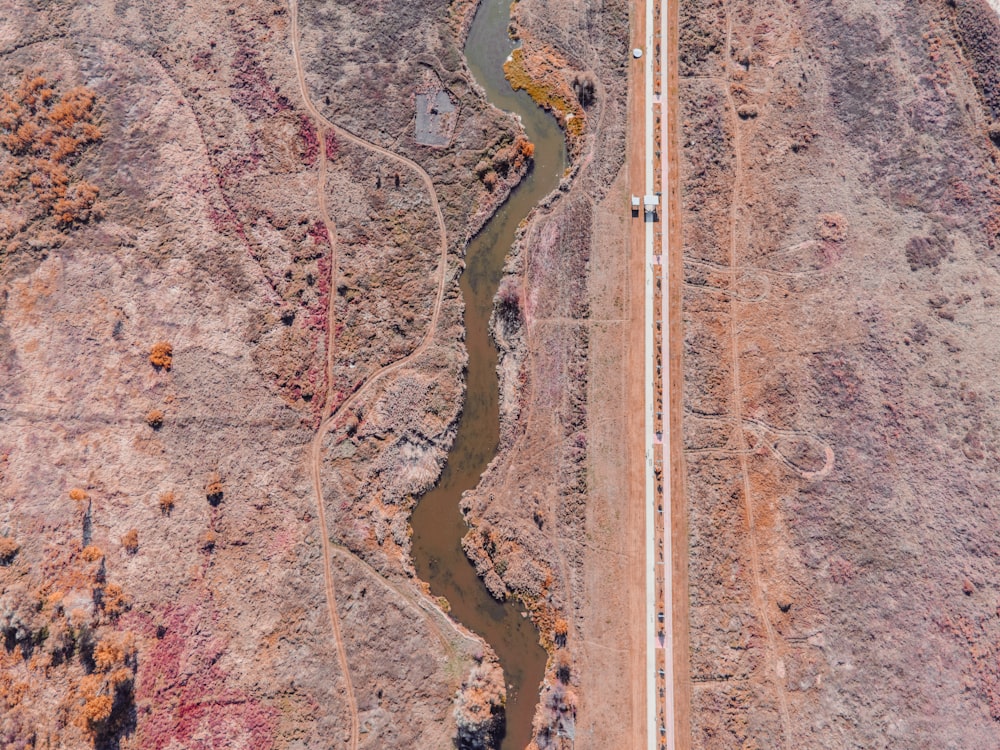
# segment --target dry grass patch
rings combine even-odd
[[[73,178],[69,170],[79,159],[86,148],[102,139],[103,134],[96,122],[96,93],[80,85],[59,94],[44,76],[27,74],[13,92],[3,92],[0,105],[0,204],[15,204],[32,220],[53,217],[61,229],[83,223],[98,215],[97,201],[99,188],[86,181]]]

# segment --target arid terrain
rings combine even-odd
[[[509,682],[491,645],[464,625],[415,573],[410,513],[438,479],[459,427],[468,361],[460,280],[467,246],[537,159],[518,119],[490,105],[462,52],[478,4],[473,0],[223,0],[200,2],[0,0],[0,746],[6,748],[493,749],[501,745]],[[679,748],[986,748],[1000,745],[1000,507],[1000,390],[1000,25],[994,0],[685,0],[678,5],[683,339],[683,501],[688,520],[690,681],[690,732]],[[650,738],[645,720],[643,507],[637,495],[645,460],[639,440],[643,261],[627,204],[638,183],[634,123],[648,104],[633,88],[645,9],[621,0],[514,0],[509,31],[520,45],[504,67],[509,82],[550,113],[565,133],[567,166],[559,184],[519,225],[489,323],[499,354],[499,448],[476,488],[463,496],[464,550],[492,595],[522,605],[548,658],[533,713],[530,750],[633,748]]]
[[[475,4],[355,2],[4,2],[0,2],[0,498],[0,735],[4,747],[231,748],[428,748],[493,746],[506,688],[489,645],[454,621],[413,575],[408,513],[439,473],[462,405],[464,352],[459,277],[465,245],[530,166],[532,151],[514,119],[487,105],[460,52]],[[565,125],[572,162],[561,188],[528,223],[509,263],[516,314],[497,317],[504,389],[502,450],[478,492],[468,498],[469,550],[496,594],[521,598],[551,656],[533,731],[537,748],[614,745],[615,716],[628,712],[627,631],[607,610],[631,561],[618,535],[625,456],[616,438],[621,420],[622,348],[627,329],[624,273],[622,204],[628,15],[624,0],[601,7],[525,0],[514,9],[523,47],[511,76]]]
[[[370,33],[387,25],[350,18],[347,4],[330,18],[314,3],[301,9],[297,39],[290,6],[276,2],[180,5],[121,3],[4,4],[0,32],[4,111],[0,359],[0,487],[4,544],[0,625],[5,638],[0,727],[5,746],[240,747],[438,747],[450,745],[458,720],[489,727],[504,691],[486,645],[448,620],[410,575],[406,517],[415,495],[434,481],[461,404],[461,309],[455,286],[463,243],[526,165],[513,155],[514,125],[485,103],[468,81],[446,2],[415,8],[413,17],[381,13],[427,41],[404,51],[413,66],[352,69],[354,81],[323,56],[339,54],[330,41],[369,44],[336,32],[345,20]],[[446,91],[457,107],[451,122],[437,122],[448,147],[422,147],[409,124],[417,92]],[[369,75],[400,90],[383,101],[361,94],[347,105],[334,92],[359,92]],[[505,154],[500,176],[488,187],[472,166]]]
[[[684,432],[690,526],[690,616],[693,748],[995,747],[1000,740],[997,557],[998,304],[1000,292],[1000,24],[985,0],[795,3],[698,0],[681,4],[682,191],[685,277]]]

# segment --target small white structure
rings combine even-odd
[[[631,210],[633,214],[638,214],[640,207],[641,202],[640,197],[636,195],[631,195]]]
[[[633,57],[637,59],[641,58],[643,54],[643,52],[642,48],[633,48],[632,53]]]
[[[645,214],[656,214],[660,202],[658,194],[646,194],[643,199]]]

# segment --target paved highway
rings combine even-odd
[[[654,468],[655,405],[654,328],[653,319],[654,307],[653,260],[655,237],[655,224],[644,208],[638,218],[645,222],[644,255],[645,278],[644,283],[644,390],[645,496],[644,500],[646,539],[646,665],[648,746],[650,750],[655,750],[659,733],[657,725],[657,700],[658,686],[656,660],[658,645],[656,631],[656,536],[655,531],[657,498]],[[643,197],[654,193],[655,118],[653,109],[654,56],[654,0],[644,2],[645,18],[644,71],[643,79],[644,93],[644,183],[642,187]]]
[[[682,450],[679,442],[682,331],[679,286],[681,280],[677,156],[673,150],[677,96],[676,53],[676,0],[646,0],[642,5],[645,32],[643,61],[644,164],[643,207],[638,220],[644,221],[644,366],[646,570],[646,693],[647,745],[650,750],[684,750],[690,746],[687,615],[687,523],[681,471]],[[657,196],[655,209],[647,210],[647,196]]]

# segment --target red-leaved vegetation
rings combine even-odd
[[[228,684],[228,676],[218,663],[226,648],[226,639],[217,634],[217,616],[200,608],[189,606],[170,609],[155,624],[144,617],[129,625],[144,634],[153,645],[140,662],[136,683],[137,708],[143,716],[138,729],[140,747],[156,750],[172,746],[201,747],[239,746],[251,750],[266,750],[272,746],[278,711]]]

